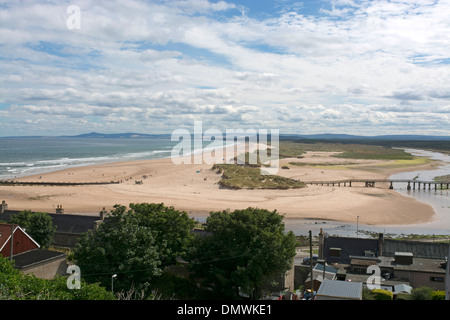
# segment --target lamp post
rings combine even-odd
[[[356,235],[358,239],[359,229],[359,216],[357,216],[357,224]]]
[[[113,274],[115,275],[112,275],[111,280],[111,292],[114,293],[113,286],[114,280],[117,276],[117,274]]]

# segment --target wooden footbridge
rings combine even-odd
[[[375,183],[385,183],[389,184],[389,189],[394,189],[394,183],[407,183],[406,190],[416,190],[416,185],[418,190],[432,190],[430,189],[438,190],[449,189],[450,181],[422,181],[411,179],[345,179],[347,180],[325,181],[301,181],[307,184],[313,185],[332,186],[346,186],[351,187],[355,184],[364,184],[365,187],[375,187]]]

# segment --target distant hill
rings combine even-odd
[[[103,133],[91,132],[92,133],[83,134],[72,136],[63,136],[61,137],[70,138],[95,138],[99,139],[103,138],[108,139],[106,138],[113,139],[121,139],[119,138],[128,139],[153,138],[158,137],[169,136],[166,134],[151,134],[131,133],[127,133],[107,134]]]
[[[281,140],[297,139],[329,141],[344,141],[348,142],[353,141],[450,141],[450,136],[413,135],[388,135],[366,136],[343,134],[337,134],[325,133],[323,134],[314,134],[310,135],[298,134],[280,134],[279,136]],[[92,132],[86,134],[58,136],[62,138],[84,138],[107,139],[131,139],[154,138],[158,138],[171,137],[171,134],[153,134],[131,133],[112,133],[114,134],[104,133]],[[11,136],[9,137],[2,137],[5,138],[44,138],[47,136]]]
[[[450,136],[442,136],[420,135],[386,135],[370,136],[366,136],[343,134],[334,134],[324,133],[326,134],[303,135],[299,134],[285,135],[279,135],[285,137],[290,137],[300,139],[308,139],[331,140],[384,140],[407,141],[421,141],[425,140],[442,141],[450,141]]]

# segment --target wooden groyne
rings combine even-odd
[[[389,183],[389,189],[394,189],[394,183],[407,183],[407,190],[416,190],[416,185],[418,190],[427,190],[449,189],[450,181],[422,181],[410,179],[344,179],[346,180],[324,181],[302,181],[306,184],[314,185],[331,186],[346,186],[351,187],[356,183],[363,183],[365,187],[375,187],[376,183]]]
[[[18,181],[4,180],[0,180],[0,187],[1,185],[8,186],[23,185],[44,186],[73,186],[94,185],[100,185],[117,184],[121,183],[121,181],[117,181],[97,182],[54,182],[32,181]]]

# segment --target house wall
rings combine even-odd
[[[401,271],[395,270],[395,278],[401,278],[408,279],[412,287],[415,288],[423,286],[427,286],[432,288],[436,290],[445,290],[445,273],[420,272],[412,271]],[[444,278],[444,281],[440,282],[431,280],[432,277],[437,278]]]
[[[294,292],[295,290],[295,280],[294,282],[295,276],[295,267],[293,264],[292,267],[290,270],[289,269],[285,275],[284,280],[284,287],[288,289],[289,291]]]
[[[78,241],[82,238],[82,235],[65,233],[58,233],[58,232],[54,234],[53,244],[54,246],[69,247],[74,247]]]
[[[34,242],[30,240],[30,238],[19,229],[17,229],[14,233],[13,240],[14,244],[13,253],[17,254],[38,248],[38,246]],[[10,251],[11,246],[10,243],[11,239],[10,238],[0,253],[1,255],[5,257],[9,257],[11,249]]]
[[[47,261],[47,262],[35,265],[29,268],[25,268],[21,270],[23,272],[27,274],[32,274],[39,278],[48,279],[53,279],[57,275],[67,275],[66,271],[68,266],[65,255],[63,257],[55,259],[51,261]]]

